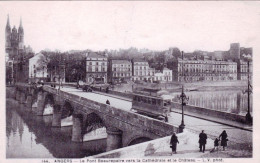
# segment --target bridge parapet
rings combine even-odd
[[[133,128],[145,131],[151,133],[152,133],[160,137],[171,135],[174,132],[178,132],[178,127],[172,125],[152,118],[137,114],[133,112],[127,110],[123,110],[118,108],[112,107],[109,105],[104,104],[87,99],[86,98],[71,94],[60,90],[58,95],[58,90],[55,89],[50,87],[45,86],[44,85],[43,90],[57,95],[65,99],[83,105],[82,110],[87,113],[89,109],[99,113],[99,115],[105,116],[107,120],[106,119],[106,124],[111,125],[120,129],[125,130],[133,130]],[[130,125],[125,125],[125,124],[129,124]]]

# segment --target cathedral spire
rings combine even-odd
[[[7,17],[7,21],[6,28],[10,28],[9,15],[8,13]]]
[[[19,27],[23,28],[22,23],[22,18],[20,16],[20,26]]]
[[[19,33],[22,34],[24,33],[22,23],[22,18],[20,16],[20,24],[18,30]]]

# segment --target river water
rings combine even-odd
[[[192,105],[196,106],[215,110],[232,113],[242,115],[246,115],[248,108],[248,96],[246,92],[245,94],[240,90],[229,90],[225,91],[195,91],[185,92],[186,96],[189,96],[188,105]],[[173,101],[178,102],[179,102],[178,98],[176,97],[181,94],[179,93],[173,93],[172,96],[174,97]],[[252,114],[252,95],[250,95],[250,111]]]
[[[67,127],[55,128],[51,127],[52,116],[37,116],[33,115],[29,112],[24,111],[26,110],[25,106],[18,104],[16,100],[7,99],[6,102],[6,155],[7,158],[82,158],[86,156],[89,156],[104,152],[105,152],[106,148],[106,139],[92,141],[81,143],[76,143],[71,141],[72,127]]]

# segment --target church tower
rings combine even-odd
[[[24,47],[24,30],[22,24],[22,19],[20,19],[20,23],[18,31],[18,35],[19,45],[19,50],[23,49]]]
[[[6,42],[5,43],[6,53],[8,53],[9,55],[11,48],[11,29],[9,20],[9,16],[8,14],[7,21],[5,32],[5,38]]]
[[[22,54],[24,51],[24,31],[22,23],[22,19],[20,19],[20,24],[18,30],[17,29],[15,26],[11,29],[9,17],[9,14],[7,17],[7,22],[5,32],[5,40],[6,38],[5,45],[5,50],[8,55],[9,59],[17,59],[21,56],[18,54]]]

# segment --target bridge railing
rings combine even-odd
[[[82,106],[81,111],[84,112],[88,112],[88,110],[93,110],[102,114],[106,116],[106,121],[111,122],[116,122],[112,125],[116,125],[119,128],[127,124],[131,125],[146,131],[151,132],[161,137],[170,135],[174,132],[179,132],[178,127],[171,124],[160,121],[149,117],[134,113],[134,112],[113,107],[110,106],[105,104],[90,100],[86,98],[79,96],[70,94],[70,93],[60,90],[58,91],[57,89],[46,86],[45,87],[44,85],[43,90],[57,95],[61,97],[65,100],[69,100]]]

